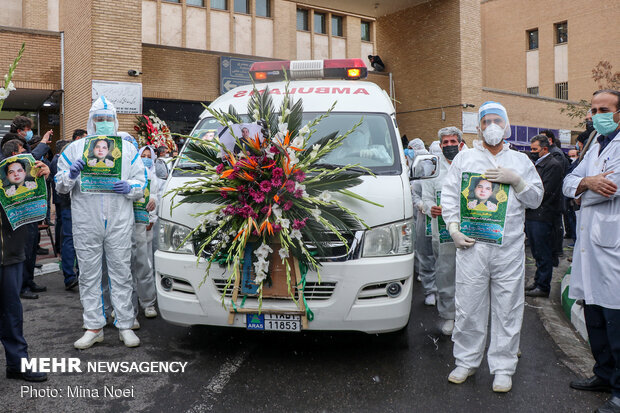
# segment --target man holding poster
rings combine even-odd
[[[452,336],[456,366],[447,379],[453,383],[461,383],[475,373],[483,358],[486,341],[489,307],[491,311],[491,339],[487,356],[491,374],[495,375],[492,389],[497,392],[508,392],[512,386],[511,378],[516,369],[524,305],[524,217],[526,208],[536,208],[541,204],[543,193],[542,182],[532,163],[526,155],[512,150],[502,141],[510,136],[510,125],[505,107],[496,102],[486,102],[479,108],[479,140],[474,142],[474,148],[461,151],[454,159],[446,177],[441,194],[442,214],[457,249],[456,255],[455,326]]]
[[[84,310],[83,315],[86,334],[74,343],[76,349],[85,349],[103,340],[103,328],[106,324],[101,297],[102,257],[104,248],[110,282],[111,302],[116,314],[115,324],[120,331],[120,339],[129,347],[135,347],[141,343],[131,329],[135,320],[131,298],[133,288],[130,268],[132,231],[134,222],[133,201],[142,197],[146,182],[146,171],[134,145],[116,136],[118,123],[113,105],[102,96],[93,103],[90,110],[87,128],[89,135],[97,135],[74,141],[66,147],[58,163],[58,172],[55,177],[57,192],[62,193],[71,193],[72,222],[75,248],[80,270],[80,297]],[[102,165],[87,166],[91,151]],[[113,166],[106,164],[105,159],[113,159]]]

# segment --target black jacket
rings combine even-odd
[[[526,220],[541,221],[552,221],[557,215],[561,213],[562,207],[562,196],[563,168],[554,157],[550,154],[536,165],[536,169],[543,183],[544,193],[543,199],[541,205],[536,209],[526,209]]]
[[[5,266],[19,263],[25,261],[25,247],[27,232],[27,225],[22,226],[13,231],[4,210],[0,209],[0,261],[0,265]]]

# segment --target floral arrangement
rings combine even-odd
[[[361,122],[342,135],[334,133],[317,140],[312,146],[307,145],[317,124],[329,114],[331,110],[302,127],[303,101],[298,100],[294,103],[289,99],[287,86],[280,109],[276,112],[268,89],[260,93],[256,89],[247,105],[250,119],[261,126],[263,138],[258,134],[242,141],[233,135],[236,142],[234,150],[226,147],[218,138],[208,141],[187,137],[190,141],[183,155],[198,166],[192,172],[198,177],[173,191],[173,208],[184,203],[205,203],[213,205],[212,209],[195,215],[202,223],[191,231],[184,242],[193,242],[198,256],[206,256],[209,260],[205,280],[213,261],[224,262],[232,269],[222,297],[223,304],[227,290],[240,275],[243,257],[249,240],[261,245],[253,251],[252,261],[260,310],[264,282],[268,281],[270,260],[280,260],[285,267],[289,295],[295,300],[288,257],[295,257],[306,268],[319,272],[320,263],[309,248],[309,242],[319,255],[325,250],[321,247],[326,232],[334,234],[347,246],[344,234],[367,227],[361,219],[337,199],[343,196],[375,204],[347,189],[362,183],[360,175],[373,173],[358,165],[334,166],[320,163],[321,158],[341,145],[343,141]],[[243,122],[232,106],[225,112],[207,108],[223,127]],[[298,291],[303,299],[303,281]],[[177,195],[184,197],[178,203],[174,202]],[[305,271],[302,276],[305,282]]]
[[[3,87],[0,87],[0,111],[2,109],[4,102],[8,97],[11,91],[17,90],[16,89],[12,81],[13,74],[18,64],[22,57],[23,53],[25,49],[25,43],[22,44],[17,56],[12,63],[9,68],[9,72],[4,76],[4,82]]]
[[[171,151],[176,150],[176,145],[171,135],[170,130],[165,122],[159,118],[153,110],[149,110],[150,115],[145,115],[143,114],[136,116],[136,124],[133,129],[138,133],[138,142],[140,147],[147,146],[152,146],[156,148],[162,146],[166,146]]]

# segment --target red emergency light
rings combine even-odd
[[[367,68],[361,59],[331,59],[327,60],[282,61],[275,61],[257,62],[252,65],[250,69],[250,74],[255,81],[267,82],[280,81],[285,80],[285,71],[289,79],[342,79],[355,80],[367,77]]]

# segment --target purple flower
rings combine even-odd
[[[261,191],[266,193],[270,191],[271,189],[271,183],[267,180],[263,180],[265,181],[260,182],[259,186]]]
[[[269,211],[270,205],[266,205],[260,210],[261,214],[262,214],[266,215]]]
[[[303,196],[303,190],[301,189],[299,189],[294,191],[294,197],[297,198],[302,198]]]
[[[308,218],[304,218],[303,220],[299,220],[295,219],[293,225],[292,224],[293,229],[299,230],[303,229],[306,225],[306,222]]]
[[[285,187],[287,191],[293,193],[295,190],[295,182],[291,180],[287,180],[285,184]]]
[[[299,170],[298,170],[295,175],[295,180],[296,178],[297,182],[303,182],[305,178],[305,173],[303,171]]]
[[[222,163],[220,164],[216,167],[216,172],[219,174],[221,174],[225,168],[225,165]]]
[[[273,169],[272,174],[273,178],[279,178],[283,177],[284,173],[284,172],[281,167],[277,167]]]
[[[280,232],[282,229],[281,225],[279,224],[274,224],[273,227],[274,232]]]
[[[293,205],[293,203],[292,201],[288,201],[284,204],[283,209],[285,211],[287,211],[291,209]]]
[[[255,191],[251,196],[256,203],[262,203],[265,199],[265,195],[260,192]]]
[[[236,187],[237,191],[241,193],[245,192],[246,191],[246,187],[242,185],[240,185]]]
[[[237,212],[236,208],[233,206],[231,205],[227,205],[222,211],[223,214],[226,215],[235,215]]]
[[[281,187],[282,183],[281,179],[275,178],[274,177],[271,181],[271,185],[275,188]]]
[[[271,153],[275,153],[274,154],[279,152],[278,148],[275,146],[271,146],[269,150]]]
[[[220,193],[223,198],[226,199],[228,198],[228,194],[227,191],[221,191]]]

